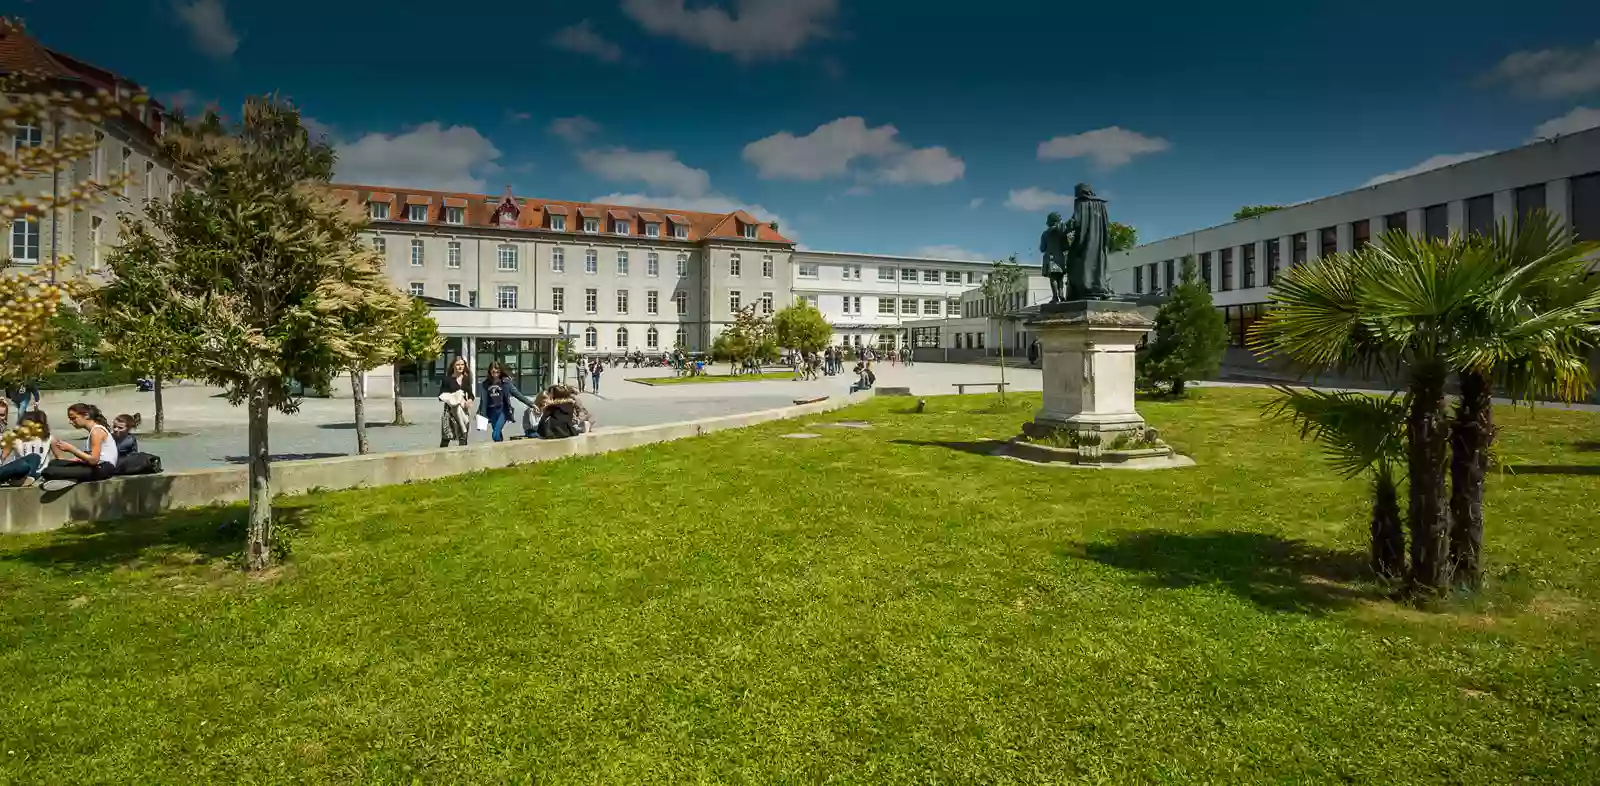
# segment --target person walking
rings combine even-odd
[[[22,417],[32,408],[36,409],[41,398],[37,383],[33,381],[22,381],[8,387],[6,392],[8,400],[14,405],[13,410],[19,425],[22,421]],[[9,421],[0,424],[1,425],[9,425]]]
[[[468,443],[468,405],[474,398],[473,386],[464,357],[457,356],[452,362],[449,373],[441,382],[439,398],[443,405],[440,429],[440,447],[446,447],[453,441],[462,446]]]
[[[490,364],[485,379],[478,385],[477,396],[481,415],[489,421],[493,442],[504,442],[504,427],[507,421],[511,419],[511,400],[516,399],[531,409],[535,406],[534,402],[519,391],[498,360]]]
[[[605,369],[604,363],[597,359],[590,368],[591,386],[591,391],[597,395],[599,394],[600,382],[601,376]]]

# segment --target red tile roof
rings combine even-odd
[[[0,17],[0,75],[24,72],[31,72],[47,79],[81,84],[91,92],[100,88],[128,98],[143,92],[143,88],[135,82],[71,56],[47,47],[27,33],[21,20],[9,17]],[[145,105],[147,112],[130,112],[131,119],[140,121],[149,133],[159,134],[166,109],[152,98]]]

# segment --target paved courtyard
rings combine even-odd
[[[853,379],[847,374],[811,382],[767,381],[654,387],[626,380],[670,375],[670,370],[658,369],[609,369],[602,379],[601,394],[585,393],[582,397],[600,429],[655,424],[778,408],[802,397],[845,394]],[[247,447],[243,409],[230,406],[216,387],[181,385],[165,390],[167,430],[185,435],[154,438],[148,433],[153,424],[152,394],[126,391],[87,397],[68,391],[45,391],[43,405],[57,431],[65,430],[65,407],[81,399],[97,405],[110,417],[123,412],[143,414],[142,449],[161,456],[167,470],[210,468],[243,462]],[[355,454],[353,403],[348,399],[307,398],[296,415],[271,415],[270,446],[275,459],[314,458]],[[431,398],[407,398],[402,401],[411,426],[391,427],[392,398],[368,399],[369,440],[374,453],[433,447],[438,443],[439,402]],[[924,363],[911,367],[877,364],[878,386],[909,387],[915,395],[954,394],[953,382],[998,381],[1000,369],[996,366]],[[1038,390],[1041,382],[1038,369],[1006,369],[1014,390]],[[487,432],[473,433],[472,441],[487,440]],[[519,424],[509,432],[520,434]]]

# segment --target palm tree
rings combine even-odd
[[[1298,391],[1285,386],[1274,387],[1281,395],[1267,409],[1268,416],[1288,420],[1300,426],[1302,439],[1309,437],[1321,442],[1334,469],[1347,478],[1371,472],[1373,485],[1370,556],[1372,566],[1377,575],[1387,580],[1397,580],[1405,577],[1405,540],[1399,503],[1397,467],[1405,461],[1404,428],[1406,406],[1396,393],[1384,398],[1348,392]]]

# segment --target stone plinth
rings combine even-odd
[[[1040,315],[1028,323],[1039,337],[1043,375],[1043,405],[1032,422],[1024,425],[1024,434],[1036,439],[1059,435],[1082,447],[1113,443],[1122,434],[1143,432],[1145,422],[1135,409],[1135,349],[1144,335],[1153,328],[1153,321],[1135,311],[1135,304],[1118,301],[1078,301],[1042,306]]]

